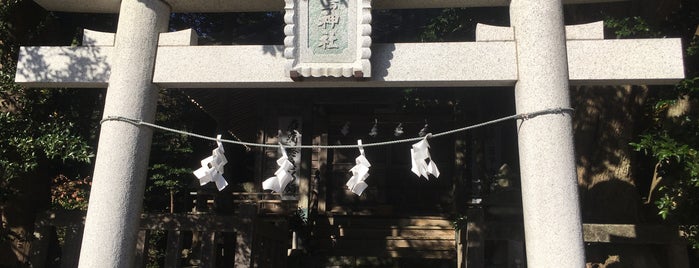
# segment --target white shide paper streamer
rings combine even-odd
[[[294,167],[292,163],[289,159],[285,149],[280,143],[281,152],[283,156],[276,161],[279,168],[274,174],[276,175],[269,178],[262,183],[263,189],[266,190],[271,190],[275,192],[280,193],[285,189],[289,182],[293,181],[293,177],[290,171]]]
[[[201,161],[201,168],[197,169],[193,173],[199,180],[201,186],[213,181],[216,185],[219,191],[223,190],[228,184],[224,177],[222,175],[224,172],[224,165],[228,162],[224,154],[225,152],[221,140],[221,135],[217,135],[217,148],[212,151],[212,155],[206,158]]]
[[[440,173],[434,161],[432,161],[429,151],[429,144],[426,139],[431,135],[427,134],[422,140],[412,145],[411,151],[412,165],[411,171],[420,177],[424,177],[425,179],[429,180],[429,174],[434,175],[434,177],[439,177]]]
[[[360,154],[355,160],[356,164],[350,171],[352,174],[352,176],[345,185],[350,189],[350,191],[359,196],[361,195],[368,185],[365,181],[369,175],[368,171],[371,166],[370,162],[366,159],[362,145],[362,141],[358,139],[358,143]]]

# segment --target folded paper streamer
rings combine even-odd
[[[375,119],[374,123],[368,135],[372,137],[376,137],[378,134],[378,119]]]
[[[343,136],[347,136],[349,134],[350,130],[350,122],[348,121],[347,120],[343,126],[340,131]]]
[[[436,177],[439,177],[440,173],[436,165],[432,160],[429,151],[429,145],[426,138],[432,135],[428,134],[421,141],[412,145],[411,154],[412,162],[412,166],[411,171],[417,175],[424,177],[429,180],[430,173]]]
[[[429,125],[426,123],[423,128],[419,131],[418,136],[421,137],[425,137],[428,133],[428,131]]]
[[[225,188],[228,184],[224,177],[222,175],[224,172],[224,165],[228,162],[224,154],[225,153],[222,142],[220,140],[222,135],[217,135],[217,148],[212,151],[212,155],[206,158],[201,161],[201,168],[197,169],[193,173],[199,180],[201,186],[213,181],[216,185],[219,191]]]
[[[349,171],[352,173],[352,177],[348,181],[346,184],[349,189],[354,193],[360,197],[363,192],[369,185],[365,183],[366,178],[368,178],[369,174],[368,172],[371,165],[367,159],[366,159],[362,145],[362,141],[358,139],[358,143],[360,154],[355,160],[357,164]]]
[[[291,182],[293,178],[290,171],[294,167],[292,163],[289,159],[285,149],[280,143],[281,153],[282,151],[283,156],[277,160],[277,164],[279,168],[274,174],[276,176],[271,177],[264,181],[262,185],[264,190],[271,190],[275,192],[280,193],[285,189],[289,182]]]
[[[397,127],[395,128],[394,132],[394,136],[397,137],[401,136],[404,132],[402,125],[402,123],[399,123]]]

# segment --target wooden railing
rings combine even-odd
[[[288,229],[284,220],[265,220],[257,216],[257,206],[253,204],[241,205],[238,215],[230,216],[207,214],[143,214],[135,252],[136,259],[134,267],[145,267],[150,249],[158,247],[160,253],[164,252],[164,267],[285,267],[287,250],[290,246]],[[77,267],[85,213],[80,211],[72,212],[49,212],[40,216],[36,222],[34,240],[31,244],[31,267]],[[166,245],[153,245],[152,241],[155,236]]]
[[[607,245],[615,247],[631,245],[642,246],[646,245],[661,251],[655,252],[665,263],[660,267],[677,268],[689,268],[689,262],[686,238],[677,226],[673,226],[654,224],[603,224],[583,223],[583,239],[586,244],[587,255],[594,247]],[[469,219],[465,230],[457,231],[457,239],[456,243],[458,267],[478,268],[487,266],[485,256],[485,241],[499,241],[505,243],[505,252],[502,260],[507,267],[524,267],[525,260],[524,229],[522,223],[501,221],[497,222],[484,222],[481,212],[476,209],[471,209]]]
[[[152,249],[157,249],[162,254],[161,261],[167,267],[286,267],[287,251],[291,246],[288,228],[283,217],[264,217],[265,213],[259,211],[260,202],[240,202],[236,215],[188,214],[142,214],[135,255],[137,260],[133,267],[144,267],[149,258],[153,260]],[[77,267],[85,212],[49,212],[37,218],[30,259],[32,267]],[[666,267],[689,268],[685,239],[676,227],[656,225],[608,224],[583,224],[584,240],[588,246],[603,245],[656,245],[652,248],[663,250],[659,254],[664,256]],[[514,267],[525,262],[524,253],[524,231],[521,223],[494,222],[477,221],[478,217],[471,216],[466,229],[457,233],[454,247],[460,267],[481,267],[485,267],[484,241],[504,241],[507,245],[507,265]],[[351,238],[347,228],[358,228],[362,224],[354,223],[338,229],[338,234]],[[360,230],[356,238],[360,239],[368,234]],[[154,245],[151,238],[159,238],[162,244]],[[347,250],[362,249],[359,244],[352,246]],[[352,221],[362,221],[353,217]]]
[[[234,199],[234,203],[237,207],[241,205],[254,204],[257,208],[258,215],[288,215],[296,210],[298,201],[294,199],[284,199],[283,196],[277,193],[259,193],[237,192],[232,193]]]

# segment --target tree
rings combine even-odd
[[[0,258],[5,266],[23,263],[28,252],[13,246],[29,241],[36,213],[48,209],[86,210],[87,206],[93,157],[99,134],[99,127],[105,91],[101,89],[59,89],[25,88],[14,83],[15,68],[20,45],[78,45],[84,28],[109,32],[114,32],[117,15],[60,13],[46,12],[31,0],[12,0],[3,2],[0,8],[0,204],[3,222],[0,228]],[[154,135],[153,152],[148,183],[149,187],[144,208],[159,211],[168,207],[173,212],[175,200],[184,203],[186,199],[173,197],[183,194],[191,182],[195,181],[190,169],[196,146],[211,149],[203,142],[196,142],[190,137],[156,131]],[[203,124],[214,125],[195,103],[179,90],[161,91],[157,123],[198,132]],[[161,202],[157,197],[170,195],[170,202]]]
[[[659,217],[669,222],[683,224],[694,248],[699,248],[699,216],[696,212],[699,208],[699,113],[698,109],[699,93],[699,15],[699,4],[695,1],[681,1],[681,9],[651,25],[646,24],[649,19],[637,17],[611,21],[618,36],[658,35],[654,29],[661,28],[660,32],[669,32],[682,36],[687,80],[683,80],[670,90],[662,90],[647,107],[647,113],[652,123],[637,140],[630,145],[636,150],[642,152],[650,157],[653,169],[648,202],[653,202],[657,207]]]
[[[198,157],[210,154],[211,147],[209,142],[180,134],[158,131],[154,132],[149,165],[148,178],[144,204],[144,211],[161,211],[166,208],[171,213],[186,211],[188,199],[186,195],[191,187],[200,187],[195,185],[196,179],[192,173],[199,161]],[[216,123],[198,107],[196,103],[184,91],[172,89],[161,90],[156,119],[156,124],[162,125],[177,129],[199,133],[212,133]]]
[[[85,179],[84,172],[90,168],[96,127],[99,114],[95,108],[101,104],[101,91],[80,91],[64,89],[53,90],[41,89],[27,89],[13,83],[19,44],[32,43],[60,42],[71,43],[74,20],[80,18],[64,19],[42,10],[33,1],[19,0],[3,1],[0,7],[0,188],[0,209],[3,221],[0,230],[0,257],[6,265],[13,265],[24,262],[27,252],[25,243],[29,241],[36,211],[49,208],[49,199],[51,178],[55,178],[59,181],[81,181]],[[75,200],[82,197],[70,195],[63,195],[63,201]],[[58,25],[70,29],[71,33],[65,35],[65,30],[51,30]],[[76,203],[66,202],[56,202],[72,208]],[[62,41],[56,38],[55,34],[64,34]]]

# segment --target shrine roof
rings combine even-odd
[[[251,12],[274,11],[283,11],[285,0],[176,0],[164,0],[172,7],[172,11],[185,13],[192,12]],[[428,1],[422,0],[372,0],[372,6],[377,9],[396,9],[429,8],[472,7],[497,6],[507,6],[511,0],[432,0]],[[44,8],[51,11],[97,13],[118,13],[121,0],[92,0],[88,1],[80,0],[34,0]],[[628,0],[562,0],[566,4],[594,3],[609,2],[619,2]]]

